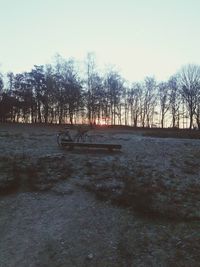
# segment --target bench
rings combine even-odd
[[[100,143],[94,143],[72,142],[67,142],[63,141],[62,140],[61,145],[69,148],[72,149],[75,147],[83,147],[92,148],[105,149],[109,149],[107,150],[112,151],[114,149],[119,149],[117,150],[121,149],[121,145],[119,144]]]

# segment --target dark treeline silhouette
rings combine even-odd
[[[146,77],[142,82],[129,85],[118,72],[112,69],[103,74],[97,71],[94,55],[88,54],[85,64],[85,69],[81,71],[76,61],[71,59],[65,60],[61,56],[57,56],[56,61],[48,65],[35,66],[30,72],[25,72],[14,74],[11,72],[4,75],[0,74],[0,122],[7,122],[46,123],[68,123],[72,124],[79,123],[117,125],[130,125],[136,127],[151,127],[196,128],[200,129],[200,66],[196,65],[186,65],[167,81],[158,82],[152,77]]]

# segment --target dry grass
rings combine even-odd
[[[110,165],[110,170],[113,174],[113,177],[101,174],[101,170],[96,167],[96,176],[91,178],[91,180],[83,185],[86,190],[95,193],[97,199],[109,201],[115,205],[128,208],[133,210],[141,216],[145,216],[146,218],[160,220],[183,221],[199,220],[198,203],[200,202],[199,193],[200,188],[198,184],[193,185],[184,185],[184,180],[177,176],[170,170],[164,174],[158,170],[155,170],[150,166],[139,164],[127,163],[131,165],[123,166],[118,162],[113,161]],[[199,170],[196,164],[189,169],[187,174],[196,175],[199,171]],[[184,163],[188,165],[188,162]]]
[[[40,127],[34,135],[33,127],[27,127],[27,131],[22,131],[25,137],[21,143],[19,138],[14,142],[15,129],[10,134],[10,139],[5,132],[5,137],[2,141],[1,154],[6,156],[0,158],[0,179],[6,178],[9,182],[0,183],[0,191],[4,194],[15,192],[41,192],[48,189],[48,193],[30,194],[19,194],[10,197],[2,198],[1,212],[2,246],[3,250],[2,257],[6,263],[1,266],[10,266],[9,261],[21,258],[26,254],[38,259],[31,264],[35,266],[151,266],[199,266],[200,259],[199,255],[200,243],[199,234],[200,226],[199,221],[186,221],[188,215],[195,210],[199,211],[198,207],[200,192],[200,187],[198,183],[199,171],[199,151],[198,142],[186,140],[181,142],[174,140],[164,142],[145,138],[141,138],[141,143],[131,137],[127,144],[124,137],[119,136],[124,148],[121,154],[111,155],[103,153],[72,152],[61,150],[57,147],[55,138],[50,138],[49,130],[45,133]],[[106,203],[101,203],[94,200],[93,196],[76,187],[82,185]],[[161,153],[164,144],[169,145],[170,153]],[[32,206],[37,212],[34,221],[31,212],[26,213],[29,208],[32,212]],[[189,214],[181,213],[189,203]],[[93,252],[93,259],[87,259],[87,255]],[[164,165],[160,160],[160,154],[166,162]],[[27,267],[27,262],[23,265],[21,260],[18,265]],[[29,242],[29,246],[23,240],[23,231],[25,240]],[[12,236],[13,247],[9,244]],[[127,129],[128,134],[135,131]],[[12,231],[16,231],[16,235],[11,235]],[[31,142],[33,137],[38,142]],[[68,197],[69,192],[73,192],[73,195]],[[6,252],[11,248],[10,255]],[[116,132],[114,128],[108,130]],[[111,202],[115,207],[109,206]],[[95,244],[89,252],[91,245]],[[15,224],[19,227],[11,227]],[[56,133],[53,129],[52,135]],[[76,240],[81,240],[77,244]]]
[[[150,130],[146,130],[143,132],[143,136],[155,137],[164,138],[172,138],[189,139],[200,139],[200,131],[194,130],[187,130],[175,129],[177,130],[169,129],[148,129]]]
[[[8,138],[19,139],[24,138],[23,134],[21,133],[11,133],[6,131],[2,131],[1,133],[0,131],[0,138]]]
[[[0,184],[0,194],[4,195],[15,192],[19,190],[24,191],[42,191],[51,189],[54,185],[56,183],[61,180],[68,179],[73,172],[72,166],[68,163],[65,162],[65,158],[47,157],[42,157],[36,160],[29,158],[25,160],[24,158],[20,157],[19,158],[1,157]]]
[[[17,191],[19,187],[20,183],[20,177],[17,160],[14,159],[9,157],[1,157],[0,160],[0,194],[3,195],[12,193]]]
[[[27,185],[27,188],[31,191],[45,191],[51,189],[54,185],[56,183],[61,180],[68,179],[71,175],[73,172],[72,166],[68,163],[65,162],[65,158],[49,157],[42,157],[35,161],[37,162],[32,162],[31,165],[27,165],[23,170],[24,180]]]

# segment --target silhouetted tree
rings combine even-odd
[[[36,66],[29,72],[24,72],[16,74],[9,72],[4,78],[0,73],[0,121],[24,122],[63,123],[101,123],[103,119],[106,124],[122,124],[136,126],[150,127],[157,122],[157,115],[160,119],[160,123],[162,128],[171,122],[172,127],[176,127],[188,125],[188,118],[190,128],[197,126],[200,130],[200,66],[196,65],[187,65],[182,68],[176,76],[172,76],[168,81],[157,84],[155,79],[151,77],[146,77],[144,81],[140,83],[133,83],[131,87],[121,76],[118,71],[111,69],[107,70],[104,76],[99,72],[96,62],[94,53],[89,53],[85,62],[85,70],[80,73],[76,60],[71,59],[67,60],[58,55],[54,63],[44,66]]]
[[[142,125],[144,128],[146,124],[147,127],[150,127],[150,125],[153,121],[153,117],[155,110],[155,108],[157,101],[156,82],[154,78],[150,77],[146,77],[144,82],[143,91],[143,96],[142,115]]]
[[[38,66],[36,64],[29,74],[30,76],[32,88],[34,89],[34,93],[37,106],[37,122],[41,123],[42,121],[42,111],[44,103],[44,97],[46,90],[47,86],[46,85],[46,80],[44,70],[44,66],[42,65]]]
[[[64,59],[60,57],[57,57],[56,66],[55,65],[54,76],[54,88],[56,92],[57,106],[59,117],[59,123],[65,122],[69,119],[70,123],[73,124],[74,118],[76,114],[78,118],[78,114],[83,105],[82,96],[82,83],[75,66],[75,62],[73,59],[67,60]]]
[[[46,86],[46,90],[44,91],[43,102],[44,107],[43,109],[44,119],[45,123],[49,122],[51,123],[56,122],[57,97],[57,93],[56,89],[55,84],[56,83],[55,78],[53,66],[49,64],[45,68],[45,74]]]
[[[186,65],[179,71],[178,76],[179,81],[180,85],[180,91],[181,95],[185,102],[188,109],[190,121],[189,126],[190,130],[191,129],[193,125],[193,118],[196,111],[198,107],[198,101],[200,78],[200,66],[196,65]]]
[[[178,77],[174,76],[170,78],[168,82],[169,92],[169,102],[170,112],[172,116],[172,126],[173,128],[178,127],[179,129],[180,117],[180,105],[181,99],[178,86],[177,78]]]
[[[70,60],[65,62],[65,64],[63,76],[63,84],[65,100],[65,107],[69,116],[70,123],[73,124],[75,115],[78,114],[79,109],[82,107],[82,87],[80,78],[78,77],[78,73],[75,68],[75,62],[72,60]]]
[[[1,96],[3,92],[4,83],[3,82],[3,76],[0,72],[0,99],[1,101]]]
[[[32,123],[34,122],[34,118],[36,115],[36,102],[33,93],[33,89],[29,73],[25,72],[24,73],[16,74],[14,78],[14,83],[12,91],[12,95],[16,98],[17,104],[14,108],[14,121],[19,119],[20,116],[22,120],[22,121],[27,122],[31,121]]]
[[[109,103],[109,107],[111,120],[111,124],[116,124],[116,119],[118,116],[118,120],[121,114],[120,111],[120,104],[121,98],[124,88],[123,83],[124,85],[124,82],[121,76],[115,71],[110,70],[106,75],[104,86],[106,87],[106,91]]]
[[[87,56],[85,64],[86,66],[86,91],[84,95],[85,95],[85,101],[87,113],[88,120],[90,124],[95,122],[93,120],[94,115],[95,103],[94,104],[95,99],[96,83],[97,74],[95,57],[94,53],[88,53]]]
[[[138,125],[139,115],[141,114],[141,110],[142,92],[142,87],[140,83],[134,83],[131,88],[128,92],[128,103],[130,107],[131,117],[131,124],[135,127],[139,126]]]
[[[200,130],[200,83],[199,86],[197,94],[197,106],[195,112],[196,123],[199,130]]]
[[[3,119],[3,110],[2,101],[3,87],[4,85],[2,75],[0,72],[0,121],[4,120]]]
[[[169,104],[169,91],[168,84],[166,82],[162,82],[158,84],[158,90],[159,100],[161,120],[161,128],[164,128],[164,119],[166,114],[169,109],[170,105]]]

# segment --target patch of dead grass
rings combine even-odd
[[[73,168],[69,163],[65,161],[65,158],[53,157],[42,157],[36,160],[29,158],[25,160],[24,158],[20,157],[19,158],[1,157],[0,168],[0,173],[1,177],[0,182],[0,194],[5,195],[9,193],[15,192],[19,190],[24,191],[43,191],[51,189],[55,183],[69,178],[73,172]]]
[[[182,129],[177,130],[169,129],[171,130],[165,129],[156,129],[152,130],[150,129],[143,132],[143,136],[155,137],[164,138],[172,138],[189,139],[200,139],[200,131],[190,130],[180,130]]]

